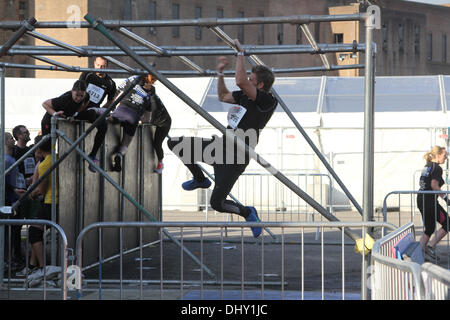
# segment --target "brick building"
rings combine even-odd
[[[366,12],[367,1],[343,0],[259,0],[113,0],[109,1],[65,0],[54,1],[50,0],[0,0],[0,20],[17,20],[33,16],[39,21],[81,21],[86,13],[109,20],[159,20],[221,17],[226,18],[238,17],[279,16],[303,14],[320,15]],[[445,74],[450,72],[447,35],[450,29],[450,7],[424,4],[399,0],[370,0],[372,4],[380,5],[383,29],[374,31],[374,39],[377,44],[377,75],[412,75]],[[288,44],[309,44],[297,25],[287,24],[267,24],[265,25],[223,26],[224,31],[233,38],[239,38],[243,44],[267,45]],[[186,26],[182,27],[130,28],[130,30],[158,46],[210,46],[225,45],[211,31],[203,27]],[[318,43],[350,43],[354,40],[363,43],[365,28],[358,22],[325,22],[308,25]],[[72,28],[68,29],[42,29],[37,31],[72,45],[112,46],[111,42],[95,30],[83,28]],[[266,64],[278,68],[321,66],[323,61],[316,55],[303,54],[278,56],[272,55],[264,55],[260,57]],[[43,71],[26,71],[17,69],[8,71],[7,75],[46,77],[77,77],[72,73]],[[188,70],[187,66],[173,58],[147,57],[148,61],[155,61],[159,70]],[[364,62],[362,54],[354,57],[350,54],[326,54],[331,64],[354,64]],[[85,67],[91,64],[87,57],[60,57],[50,57],[69,65]],[[197,56],[189,58],[205,69],[214,69],[216,56]],[[354,76],[362,74],[364,70],[344,70],[328,73],[332,75]],[[48,45],[27,35],[18,45]],[[45,64],[30,58],[20,56],[12,58],[15,62]],[[12,32],[0,29],[0,41],[4,42]],[[132,66],[137,66],[130,58],[121,57],[120,60]],[[299,74],[303,76],[322,75],[321,72]],[[123,36],[119,36],[130,45],[138,45]],[[10,57],[0,59],[2,61],[11,61]]]

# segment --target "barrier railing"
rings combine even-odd
[[[245,172],[239,179],[229,195],[234,200],[243,203],[252,203],[258,211],[258,213],[263,220],[287,222],[314,221],[314,216],[319,215],[316,211],[291,190],[281,183],[269,173],[263,172]],[[288,171],[283,174],[306,192],[321,205],[332,213],[334,212],[332,196],[333,192],[333,186],[331,177],[327,174],[315,173],[301,173]],[[215,211],[209,206],[210,189],[199,191],[198,201],[196,205],[198,208],[205,211],[205,220],[208,221],[209,214]],[[186,208],[194,205],[185,204]],[[178,207],[184,207],[181,203]],[[209,175],[212,180],[213,175]],[[229,221],[228,214],[226,220]]]
[[[411,222],[399,228],[393,232],[376,241],[372,250],[372,273],[371,278],[372,300],[446,300],[450,299],[450,271],[436,265],[427,262],[421,265],[417,263],[393,258],[391,252],[391,248],[397,244],[402,238],[408,234],[415,236],[414,224]]]
[[[309,222],[262,222],[256,223],[232,222],[104,222],[92,224],[82,230],[77,240],[77,265],[85,277],[79,289],[78,297],[82,300],[85,292],[98,294],[98,299],[127,299],[132,290],[134,299],[152,298],[157,299],[246,299],[251,292],[252,299],[281,299],[310,299],[312,294],[316,294],[312,299],[326,299],[331,295],[339,299],[360,298],[354,287],[348,293],[346,281],[348,277],[352,283],[361,280],[361,275],[358,271],[358,264],[363,265],[367,257],[355,253],[353,249],[354,242],[344,242],[344,231],[348,228],[380,227],[383,233],[386,228],[393,230],[393,225],[381,222]],[[106,245],[102,240],[102,234],[112,228],[118,228],[121,235],[131,228],[137,228],[140,241],[139,248],[133,249],[134,259],[126,257],[125,244],[120,242],[121,250],[114,266],[100,254],[98,263],[88,266],[83,266],[82,256],[84,240],[90,232],[98,231],[99,249]],[[191,247],[202,264],[206,264],[211,274],[186,260],[182,251],[170,244],[161,231],[159,241],[144,249],[142,235],[147,228],[169,229],[183,246]],[[263,231],[267,227],[280,230],[281,237],[275,241]],[[257,239],[251,237],[249,226],[263,227],[262,235]],[[321,228],[321,242],[313,241],[315,228]],[[332,237],[339,242],[331,244],[324,242]],[[105,289],[106,284],[110,289],[115,285],[114,293]],[[227,238],[223,237],[227,229]],[[347,273],[351,269],[351,276]]]
[[[421,274],[423,279],[425,290],[425,299],[430,300],[450,300],[450,271],[442,268],[433,264],[427,262],[422,265],[421,270]]]
[[[11,299],[11,291],[38,291],[42,288],[42,296],[44,300],[48,297],[48,290],[55,291],[47,282],[47,280],[58,280],[54,285],[57,291],[61,291],[61,300],[67,300],[67,260],[68,256],[67,251],[67,238],[62,228],[57,224],[48,220],[32,219],[0,219],[0,227],[5,227],[7,235],[7,244],[6,251],[11,258],[11,226],[16,225],[25,226],[26,230],[25,245],[25,265],[28,266],[31,247],[29,244],[28,229],[29,226],[39,226],[43,228],[49,228],[58,234],[60,249],[59,253],[60,257],[60,266],[55,267],[50,271],[47,264],[47,259],[44,259],[44,264],[41,275],[37,277],[27,273],[21,279],[15,275],[16,271],[12,272],[12,263],[10,258],[5,265],[7,269],[5,279],[0,284],[0,288],[3,284],[2,299]],[[42,244],[45,257],[47,256],[47,249],[49,246],[44,235],[43,244]],[[38,284],[42,284],[42,287],[32,288]]]
[[[423,287],[420,275],[420,265],[415,263],[398,260],[391,257],[391,247],[395,245],[399,240],[409,233],[414,234],[414,225],[409,223],[375,242],[372,251],[372,257],[373,273],[371,277],[372,300],[420,300],[423,295]]]
[[[421,194],[426,195],[434,195],[436,201],[441,201],[442,208],[448,213],[449,207],[438,195],[441,194],[445,194],[449,195],[450,191],[443,190],[437,191],[430,191],[392,191],[385,196],[383,203],[383,221],[395,224],[400,227],[403,223],[413,222],[416,230],[421,229],[426,225],[425,221],[428,217],[423,217],[417,207],[417,196]],[[450,238],[447,234],[438,244],[437,248],[447,253],[442,255],[444,258],[439,264],[443,266],[445,263],[447,268],[450,268]],[[437,224],[433,236],[435,236],[441,226],[436,221],[446,222],[448,226],[450,222],[448,214],[443,215],[438,211],[438,207],[435,207],[433,221]],[[389,209],[387,205],[389,197],[394,195],[398,195],[398,207],[396,206],[394,212],[389,212]],[[410,204],[409,208],[401,205],[401,197],[407,197]],[[393,218],[387,215],[392,215],[397,212],[397,218]],[[422,207],[425,207],[425,197],[423,197],[422,203]],[[438,259],[435,259],[434,263],[438,263]]]

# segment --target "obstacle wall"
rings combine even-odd
[[[152,221],[149,217],[142,213],[115,187],[99,173],[93,173],[88,170],[88,163],[74,150],[60,165],[58,169],[59,203],[59,223],[66,233],[68,240],[68,246],[75,249],[77,236],[82,229],[91,223],[106,221]],[[100,161],[100,165],[118,186],[122,187],[133,199],[148,211],[155,221],[160,221],[160,199],[159,194],[160,176],[153,172],[156,159],[152,144],[153,127],[148,125],[139,126],[135,136],[128,150],[124,160],[122,172],[111,172],[112,162],[112,156],[115,152],[121,137],[121,126],[109,124],[105,142],[97,155]],[[86,236],[87,241],[83,245],[83,261],[87,264],[96,262],[99,256],[99,250],[102,250],[102,257],[106,258],[120,252],[121,242],[123,250],[134,248],[138,245],[140,237],[137,229],[125,229],[121,232],[117,228],[103,230],[101,234],[103,246],[99,249],[99,232],[92,232]],[[73,143],[91,124],[77,121],[71,123],[65,120],[59,120],[57,126]],[[87,154],[91,151],[96,129],[94,128],[79,146]],[[156,230],[146,229],[141,235],[144,243],[156,240],[159,236]],[[58,154],[63,154],[70,146],[59,136],[57,146]]]

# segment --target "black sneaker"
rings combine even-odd
[[[435,248],[431,248],[433,247],[427,245],[424,250],[425,258],[428,261],[439,261],[440,259],[437,255]]]
[[[119,151],[114,157],[114,159],[112,171],[115,171],[120,172],[122,169],[122,160],[123,156]]]
[[[89,156],[90,159],[97,165],[99,164],[99,160],[94,156]],[[88,168],[91,172],[95,173],[97,171],[95,167],[89,163]]]

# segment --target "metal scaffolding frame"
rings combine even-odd
[[[168,80],[165,76],[215,76],[217,72],[202,68],[189,59],[188,56],[220,55],[234,55],[235,49],[232,39],[221,30],[218,26],[231,25],[291,23],[299,25],[311,45],[255,46],[242,45],[250,64],[255,65],[264,64],[257,55],[278,54],[319,54],[324,66],[301,68],[272,68],[274,73],[284,73],[339,70],[344,69],[365,69],[365,103],[363,209],[358,205],[356,201],[294,117],[277,93],[272,90],[287,114],[349,198],[365,221],[371,221],[373,214],[373,164],[374,146],[373,142],[374,130],[374,89],[376,48],[373,39],[373,29],[380,29],[380,9],[376,6],[369,6],[366,13],[342,15],[300,15],[280,17],[232,18],[210,18],[167,20],[151,20],[119,21],[95,19],[88,14],[84,17],[86,21],[75,23],[80,28],[93,28],[101,33],[116,46],[73,46],[35,31],[34,28],[69,28],[67,22],[37,22],[33,17],[23,22],[11,21],[0,22],[0,29],[7,29],[16,31],[12,37],[0,47],[0,58],[6,56],[27,55],[50,64],[45,66],[0,62],[0,110],[1,114],[0,135],[4,142],[4,122],[5,102],[4,85],[6,68],[18,68],[75,72],[92,71],[97,69],[69,66],[44,56],[76,56],[80,57],[103,56],[121,69],[104,69],[108,73],[141,75],[150,73],[182,100],[229,139],[235,142],[240,151],[243,151],[331,222],[339,220],[248,146],[229,132],[216,120]],[[229,46],[203,47],[159,47],[128,30],[127,27],[168,27],[170,26],[198,26],[207,27],[225,42]],[[337,22],[339,21],[357,21],[365,23],[366,33],[365,44],[318,44],[310,33],[307,24],[314,22]],[[189,67],[190,71],[158,71],[143,59],[144,56],[167,57],[174,57]],[[365,52],[365,64],[338,66],[329,64],[326,54],[338,52]],[[51,44],[54,46],[13,46],[25,34]],[[129,47],[108,29],[114,30],[137,42],[140,46]],[[129,56],[143,69],[132,68],[112,57]],[[3,152],[0,152],[0,191],[4,195],[4,165]],[[77,146],[94,126],[94,124],[83,135],[72,144],[67,153],[75,149],[80,152]],[[345,229],[346,234],[356,242],[362,238]],[[50,169],[54,169],[65,157],[60,157]],[[363,266],[363,285],[366,278],[366,266]],[[362,286],[362,298],[366,297],[365,286]],[[224,75],[233,75],[234,71],[227,70]],[[4,205],[4,199],[0,198],[0,207]],[[364,247],[366,233],[364,228]],[[0,262],[0,274],[3,267]],[[89,158],[82,156],[91,163]]]

